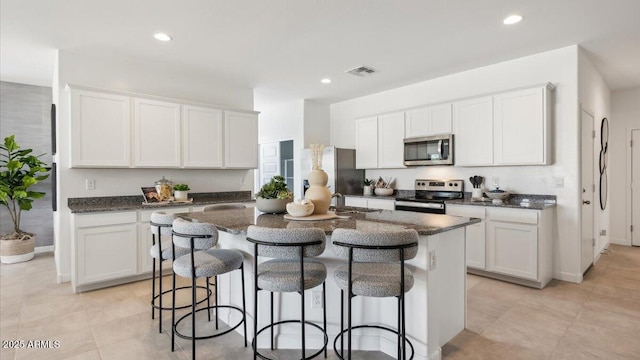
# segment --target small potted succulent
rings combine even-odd
[[[177,184],[173,187],[174,193],[174,200],[177,201],[184,201],[188,200],[188,192],[190,189],[188,185],[186,184]]]
[[[365,196],[372,195],[373,188],[375,180],[371,179],[366,179],[366,177],[363,181],[363,195]]]
[[[286,210],[286,204],[293,200],[293,195],[287,187],[284,177],[280,176],[273,176],[269,183],[264,184],[260,190],[256,194],[256,206],[260,211],[268,213],[284,213]]]

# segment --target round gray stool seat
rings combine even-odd
[[[243,262],[243,255],[239,251],[224,249],[209,249],[194,252],[194,261],[196,278],[205,277],[211,277],[227,273],[240,268]],[[173,269],[176,274],[183,277],[192,278],[191,255],[187,254],[175,259],[173,265]]]
[[[384,297],[399,296],[401,291],[400,270],[400,265],[397,263],[352,263],[352,291],[354,295],[373,297]],[[348,291],[348,264],[343,264],[338,267],[334,273],[335,280],[340,289]],[[409,268],[405,266],[404,274],[405,282],[405,292],[407,292],[414,286],[414,278],[412,273]]]
[[[156,259],[169,260],[173,260],[173,255],[171,235],[170,234],[166,236],[169,239],[165,240],[163,239],[161,243],[162,253],[162,257],[160,257],[159,251],[159,247],[158,242],[150,248],[150,256]],[[176,258],[186,254],[190,254],[190,249],[178,247],[176,247]]]
[[[301,277],[299,260],[289,259],[274,259],[260,263],[258,269],[258,287],[264,290],[275,292],[298,292],[301,288],[300,283]],[[321,262],[311,259],[304,259],[304,289],[310,289],[322,284],[326,278],[327,274],[326,266]]]

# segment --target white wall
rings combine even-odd
[[[253,189],[253,170],[173,170],[151,169],[70,169],[70,138],[69,97],[64,88],[66,84],[70,84],[159,96],[176,99],[210,104],[241,110],[253,110],[253,89],[229,86],[206,74],[195,72],[178,72],[166,64],[117,58],[97,58],[75,54],[61,49],[58,54],[53,93],[58,112],[58,153],[55,159],[58,163],[59,211],[54,216],[56,240],[55,247],[56,261],[59,281],[69,280],[71,272],[70,225],[70,212],[66,206],[68,197],[116,196],[121,195],[138,195],[140,186],[149,186],[163,175],[177,182],[187,182],[194,192],[207,192],[249,190]],[[96,179],[96,189],[92,191],[85,190],[85,178]]]
[[[612,91],[611,98],[611,116],[609,120],[610,127],[609,148],[609,178],[610,190],[609,194],[611,242],[626,245],[631,245],[630,220],[630,205],[631,195],[629,190],[628,173],[630,166],[629,148],[630,134],[631,129],[640,129],[640,88]],[[640,196],[636,195],[636,200],[640,199]],[[640,144],[634,144],[634,146],[640,146]]]
[[[596,132],[593,153],[594,184],[596,184],[596,191],[594,195],[593,209],[595,209],[593,229],[596,241],[596,245],[594,251],[594,255],[597,259],[601,251],[609,245],[609,219],[611,204],[607,204],[606,209],[601,211],[599,197],[599,165],[601,122],[604,117],[609,117],[610,111],[610,90],[603,78],[594,67],[582,49],[579,51],[578,64],[578,86],[579,100],[581,107],[594,116],[594,122],[593,127]],[[601,230],[606,230],[607,235],[600,236]],[[613,175],[610,170],[607,170],[609,178]],[[582,189],[588,186],[581,186]]]
[[[396,189],[413,189],[413,180],[417,178],[452,178],[467,179],[472,175],[481,175],[490,180],[494,176],[499,177],[501,186],[517,193],[557,195],[558,238],[554,246],[554,278],[577,282],[581,281],[580,264],[579,213],[580,195],[578,190],[580,173],[578,163],[579,156],[578,99],[578,46],[572,46],[455,74],[331,105],[331,144],[340,147],[355,148],[354,122],[355,118],[456,99],[549,82],[554,83],[553,131],[556,145],[553,152],[555,162],[548,166],[496,167],[419,167],[404,169],[368,170],[366,174],[368,178],[380,176],[393,176],[397,178]],[[564,188],[555,187],[555,178],[563,178]],[[468,180],[465,187],[470,188]]]

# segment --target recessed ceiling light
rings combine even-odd
[[[510,15],[503,20],[503,24],[508,25],[519,23],[523,18],[521,15],[513,14],[514,15]]]
[[[331,79],[327,78],[325,78],[321,80],[321,83],[326,84],[328,84],[332,82]]]
[[[172,40],[172,38],[168,35],[164,33],[156,33],[155,35],[154,33],[154,38],[160,41],[167,42]]]

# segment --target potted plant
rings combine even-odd
[[[366,177],[363,181],[363,196],[372,195],[372,188],[374,184],[374,180],[372,179],[366,179]]]
[[[20,227],[22,211],[29,211],[32,207],[32,202],[45,196],[44,192],[31,191],[30,188],[48,177],[50,168],[39,158],[43,155],[35,156],[31,154],[33,149],[21,149],[15,139],[15,134],[5,138],[3,143],[0,147],[0,203],[7,208],[13,223],[13,233],[0,235],[0,260],[4,263],[14,263],[27,261],[33,258],[34,254],[35,235],[24,231]]]
[[[190,189],[188,185],[186,184],[177,184],[173,187],[174,193],[174,200],[179,201],[184,201],[188,200],[188,192]]]
[[[268,213],[282,213],[286,211],[286,204],[292,201],[293,196],[287,187],[284,177],[280,176],[273,176],[268,183],[264,184],[260,190],[256,194],[256,206],[260,211]]]

